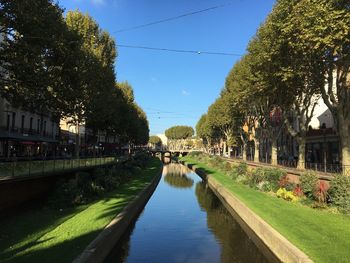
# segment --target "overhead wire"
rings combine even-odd
[[[226,3],[224,4],[218,5],[203,9],[186,13],[172,17],[167,18],[147,23],[129,27],[117,30],[112,32],[113,33],[118,33],[123,32],[130,31],[142,28],[147,27],[158,24],[163,23],[170,21],[179,19],[190,16],[214,10],[215,9],[221,8],[229,5],[233,3]]]
[[[196,54],[201,55],[199,54],[210,55],[214,55],[233,56],[239,57],[243,56],[243,54],[224,52],[209,51],[191,50],[180,49],[162,48],[145,46],[129,45],[119,44],[116,46],[126,48],[141,49],[159,51],[172,52],[181,53],[185,53]]]

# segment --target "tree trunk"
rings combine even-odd
[[[306,142],[305,138],[301,138],[297,140],[299,145],[298,161],[297,165],[297,169],[301,169],[304,170],[305,168],[305,154]]]
[[[254,162],[259,162],[259,141],[256,139],[254,139],[254,148],[255,146],[254,151]]]
[[[80,141],[79,126],[79,122],[77,122],[76,127],[77,127],[76,130],[76,137],[75,141],[76,139],[75,146],[75,157],[78,158],[79,158],[80,154]]]
[[[271,164],[274,165],[278,165],[278,156],[277,143],[277,139],[275,138],[272,139],[271,156]]]
[[[246,147],[246,143],[244,142],[243,141],[242,149],[242,153],[243,161],[247,161]]]
[[[349,176],[350,176],[350,125],[350,120],[345,118],[343,114],[339,113],[339,130],[340,144],[341,150],[340,148],[341,155],[343,174]]]

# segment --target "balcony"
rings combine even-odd
[[[24,129],[17,127],[13,127],[7,128],[9,127],[0,126],[0,138],[14,139],[25,140],[42,141],[51,140],[49,141],[58,139],[57,136],[50,132],[44,131],[40,133],[35,129]]]

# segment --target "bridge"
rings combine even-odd
[[[170,157],[177,156],[185,156],[191,152],[196,151],[198,150],[188,149],[181,149],[177,150],[173,149],[149,149],[149,153],[153,156],[155,156],[158,154],[160,154],[162,159],[165,157],[172,158]]]

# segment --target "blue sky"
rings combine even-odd
[[[115,38],[117,45],[132,45],[174,49],[220,52],[243,54],[249,41],[272,8],[275,0],[178,0],[59,0],[59,4],[67,10],[76,9],[88,13],[97,21],[101,28],[107,31]],[[118,47],[118,55],[116,65],[117,81],[123,81],[127,80],[133,87],[137,103],[142,107],[147,114],[150,126],[151,134],[157,134],[174,125],[189,125],[194,127],[200,117],[217,97],[224,85],[225,78],[239,56],[226,56],[169,52]],[[175,20],[135,30],[120,32],[114,32],[119,30],[220,5],[225,5],[216,9]]]

